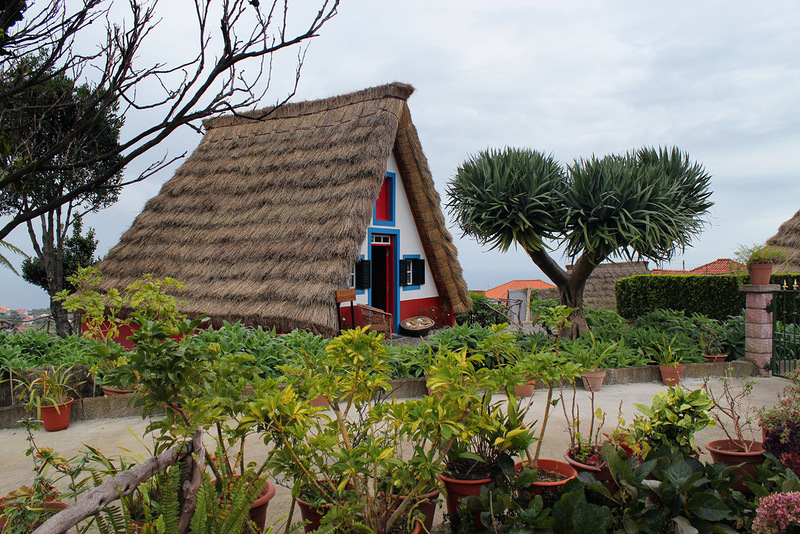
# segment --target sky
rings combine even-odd
[[[460,163],[486,148],[525,147],[549,153],[567,165],[576,159],[624,152],[643,146],[677,146],[705,168],[711,179],[713,207],[703,233],[663,268],[690,268],[733,255],[738,247],[765,241],[800,209],[800,36],[800,4],[794,0],[762,2],[677,0],[669,2],[614,1],[428,0],[343,0],[336,16],[308,46],[295,101],[323,98],[395,81],[412,84],[416,90],[408,103],[439,194],[446,203],[446,188]],[[513,279],[546,279],[522,250],[497,253],[464,236],[450,224],[469,289],[488,289]],[[174,173],[175,166],[125,190],[115,206],[86,217],[83,226],[96,228],[100,257],[113,247],[147,202]],[[187,27],[186,0],[162,0],[158,6],[163,20],[141,53],[145,59],[192,48],[191,27]],[[0,269],[0,304],[17,308],[47,307],[47,293]],[[201,136],[186,128],[125,171],[131,177],[159,156],[193,151]],[[275,58],[272,85],[261,105],[268,106],[283,98],[292,81],[297,54],[294,50]],[[299,23],[319,2],[302,0],[290,4],[291,21]],[[17,228],[7,240],[29,253],[33,251],[25,228]],[[129,117],[122,135],[136,130],[137,117]],[[20,258],[4,253],[18,267]],[[555,252],[562,265],[570,262]]]

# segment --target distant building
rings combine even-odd
[[[544,290],[555,289],[555,286],[541,280],[538,279],[534,280],[513,280],[485,291],[485,296],[489,298],[498,299],[505,299],[509,298],[509,291],[513,292],[516,290],[523,290],[530,288],[537,291]]]

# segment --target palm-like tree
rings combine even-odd
[[[448,207],[462,231],[494,249],[505,251],[513,244],[522,248],[559,289],[561,304],[578,310],[571,317],[573,325],[572,336],[587,328],[582,311],[584,290],[587,279],[597,265],[611,257],[660,261],[669,260],[677,250],[683,250],[702,229],[711,205],[710,177],[700,164],[690,162],[688,155],[675,148],[644,148],[621,155],[577,160],[570,166],[563,166],[552,157],[532,150],[508,148],[483,151],[464,162],[448,185]],[[557,264],[548,251],[562,246],[573,262],[569,272]]]
[[[4,248],[13,252],[21,255],[27,257],[27,256],[23,251],[11,244],[4,241],[0,241],[0,247]],[[9,269],[19,276],[20,274],[13,266],[9,260],[4,256],[0,253],[0,265]]]

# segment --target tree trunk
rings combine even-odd
[[[588,326],[583,313],[584,299],[584,291],[587,279],[599,261],[594,261],[584,254],[579,257],[572,269],[568,272],[563,269],[543,250],[527,252],[534,262],[554,284],[558,287],[560,304],[577,309],[569,316],[572,326],[559,334],[571,339],[577,338],[583,332],[588,332]]]
[[[570,314],[569,319],[572,325],[559,334],[569,339],[574,339],[580,336],[581,332],[588,332],[589,328],[583,313],[585,280],[577,288],[573,288],[571,283],[566,286],[559,286],[559,303],[575,310]],[[570,282],[574,281],[571,276]]]

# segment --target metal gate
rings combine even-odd
[[[796,281],[792,289],[788,289],[785,283],[783,290],[774,292],[772,304],[773,318],[773,351],[770,369],[774,375],[786,377],[790,372],[800,368],[800,292]]]

